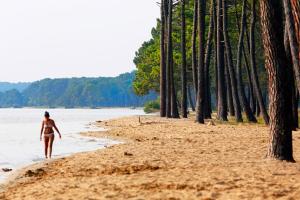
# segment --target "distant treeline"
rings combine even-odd
[[[28,84],[26,88],[20,91],[20,88],[16,88],[0,92],[0,107],[23,107],[27,106],[32,107],[64,107],[68,108],[83,107],[90,107],[94,108],[99,107],[130,107],[143,106],[146,102],[157,98],[157,96],[154,92],[142,97],[135,95],[132,88],[132,83],[135,76],[135,72],[122,74],[118,77],[80,78],[45,79]]]
[[[17,83],[1,82],[0,83],[0,92],[4,92],[15,89],[21,92],[25,90],[31,83],[21,82]]]

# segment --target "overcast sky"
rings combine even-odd
[[[32,81],[47,78],[70,77],[80,77],[115,76],[123,72],[132,71],[135,67],[132,61],[136,51],[144,41],[150,38],[151,28],[155,26],[157,17],[159,17],[159,8],[156,4],[156,0],[6,0],[2,0],[0,4],[0,81],[9,81],[13,82],[24,81]]]

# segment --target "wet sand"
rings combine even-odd
[[[16,200],[21,199],[133,199],[278,199],[300,199],[300,137],[299,132],[294,132],[294,157],[297,163],[290,163],[265,159],[268,141],[268,128],[262,125],[244,124],[213,124],[207,122],[205,126],[194,123],[194,119],[182,119],[178,120],[164,119],[154,116],[143,116],[140,123],[138,117],[132,117],[106,121],[97,123],[101,126],[110,129],[105,132],[95,132],[83,133],[87,136],[107,137],[124,141],[124,143],[93,152],[75,154],[71,156],[32,166],[18,172],[4,188],[0,195],[0,199]]]

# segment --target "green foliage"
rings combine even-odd
[[[159,99],[156,100],[147,102],[144,106],[144,112],[147,113],[151,113],[158,112],[160,108],[160,104]]]
[[[16,90],[11,90],[4,93],[0,93],[0,107],[20,107],[24,106],[39,107],[64,107],[68,108],[79,107],[118,107],[143,106],[145,102],[158,98],[157,95],[153,92],[146,96],[140,97],[134,94],[132,87],[132,83],[135,76],[135,72],[130,73],[126,73],[114,78],[103,78],[105,77],[94,78],[46,79],[32,83],[27,89],[25,89],[22,93]]]
[[[155,28],[152,29],[152,38],[148,41],[144,42],[141,48],[136,53],[134,60],[137,70],[136,76],[134,82],[133,81],[134,92],[139,95],[145,95],[152,91],[159,91],[160,60],[160,27],[161,25],[160,20],[157,20],[157,24]],[[180,50],[181,34],[180,3],[174,8],[173,27],[173,32],[172,36],[174,49],[173,53],[174,61],[174,69],[175,87],[179,92],[180,86],[181,48]],[[228,27],[234,62],[236,62],[237,49],[239,33],[237,24],[241,23],[237,19],[236,14],[236,10],[234,3],[230,3],[228,10]],[[192,83],[191,56],[191,47],[193,24],[193,16],[194,12],[193,10],[194,0],[192,0],[187,3],[186,8],[187,50],[188,81]],[[261,38],[260,35],[260,27],[258,21],[256,28],[256,50],[258,73],[259,78],[263,91],[266,91],[267,78],[264,66],[264,56]],[[215,85],[215,81],[213,81],[215,77],[214,60],[214,49],[212,52],[210,71],[212,92],[214,91]],[[210,17],[209,15],[210,3],[207,3],[206,24],[206,35],[207,35]],[[243,78],[247,87],[248,81],[245,66],[245,61],[243,64]],[[238,18],[240,17],[242,1],[238,0],[237,3],[237,10]],[[244,42],[246,49],[246,54],[249,63],[250,60],[247,41],[247,36]],[[248,12],[248,23],[250,22],[250,12]],[[247,31],[249,32],[250,28],[248,24]]]

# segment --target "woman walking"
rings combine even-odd
[[[40,135],[40,139],[42,142],[42,136],[44,133],[44,140],[45,158],[51,158],[52,154],[52,148],[55,136],[54,134],[54,130],[53,130],[54,128],[59,135],[60,140],[61,139],[61,135],[58,129],[55,124],[54,120],[50,119],[50,116],[49,112],[46,111],[44,115],[45,118],[44,119],[42,123],[42,126]]]

